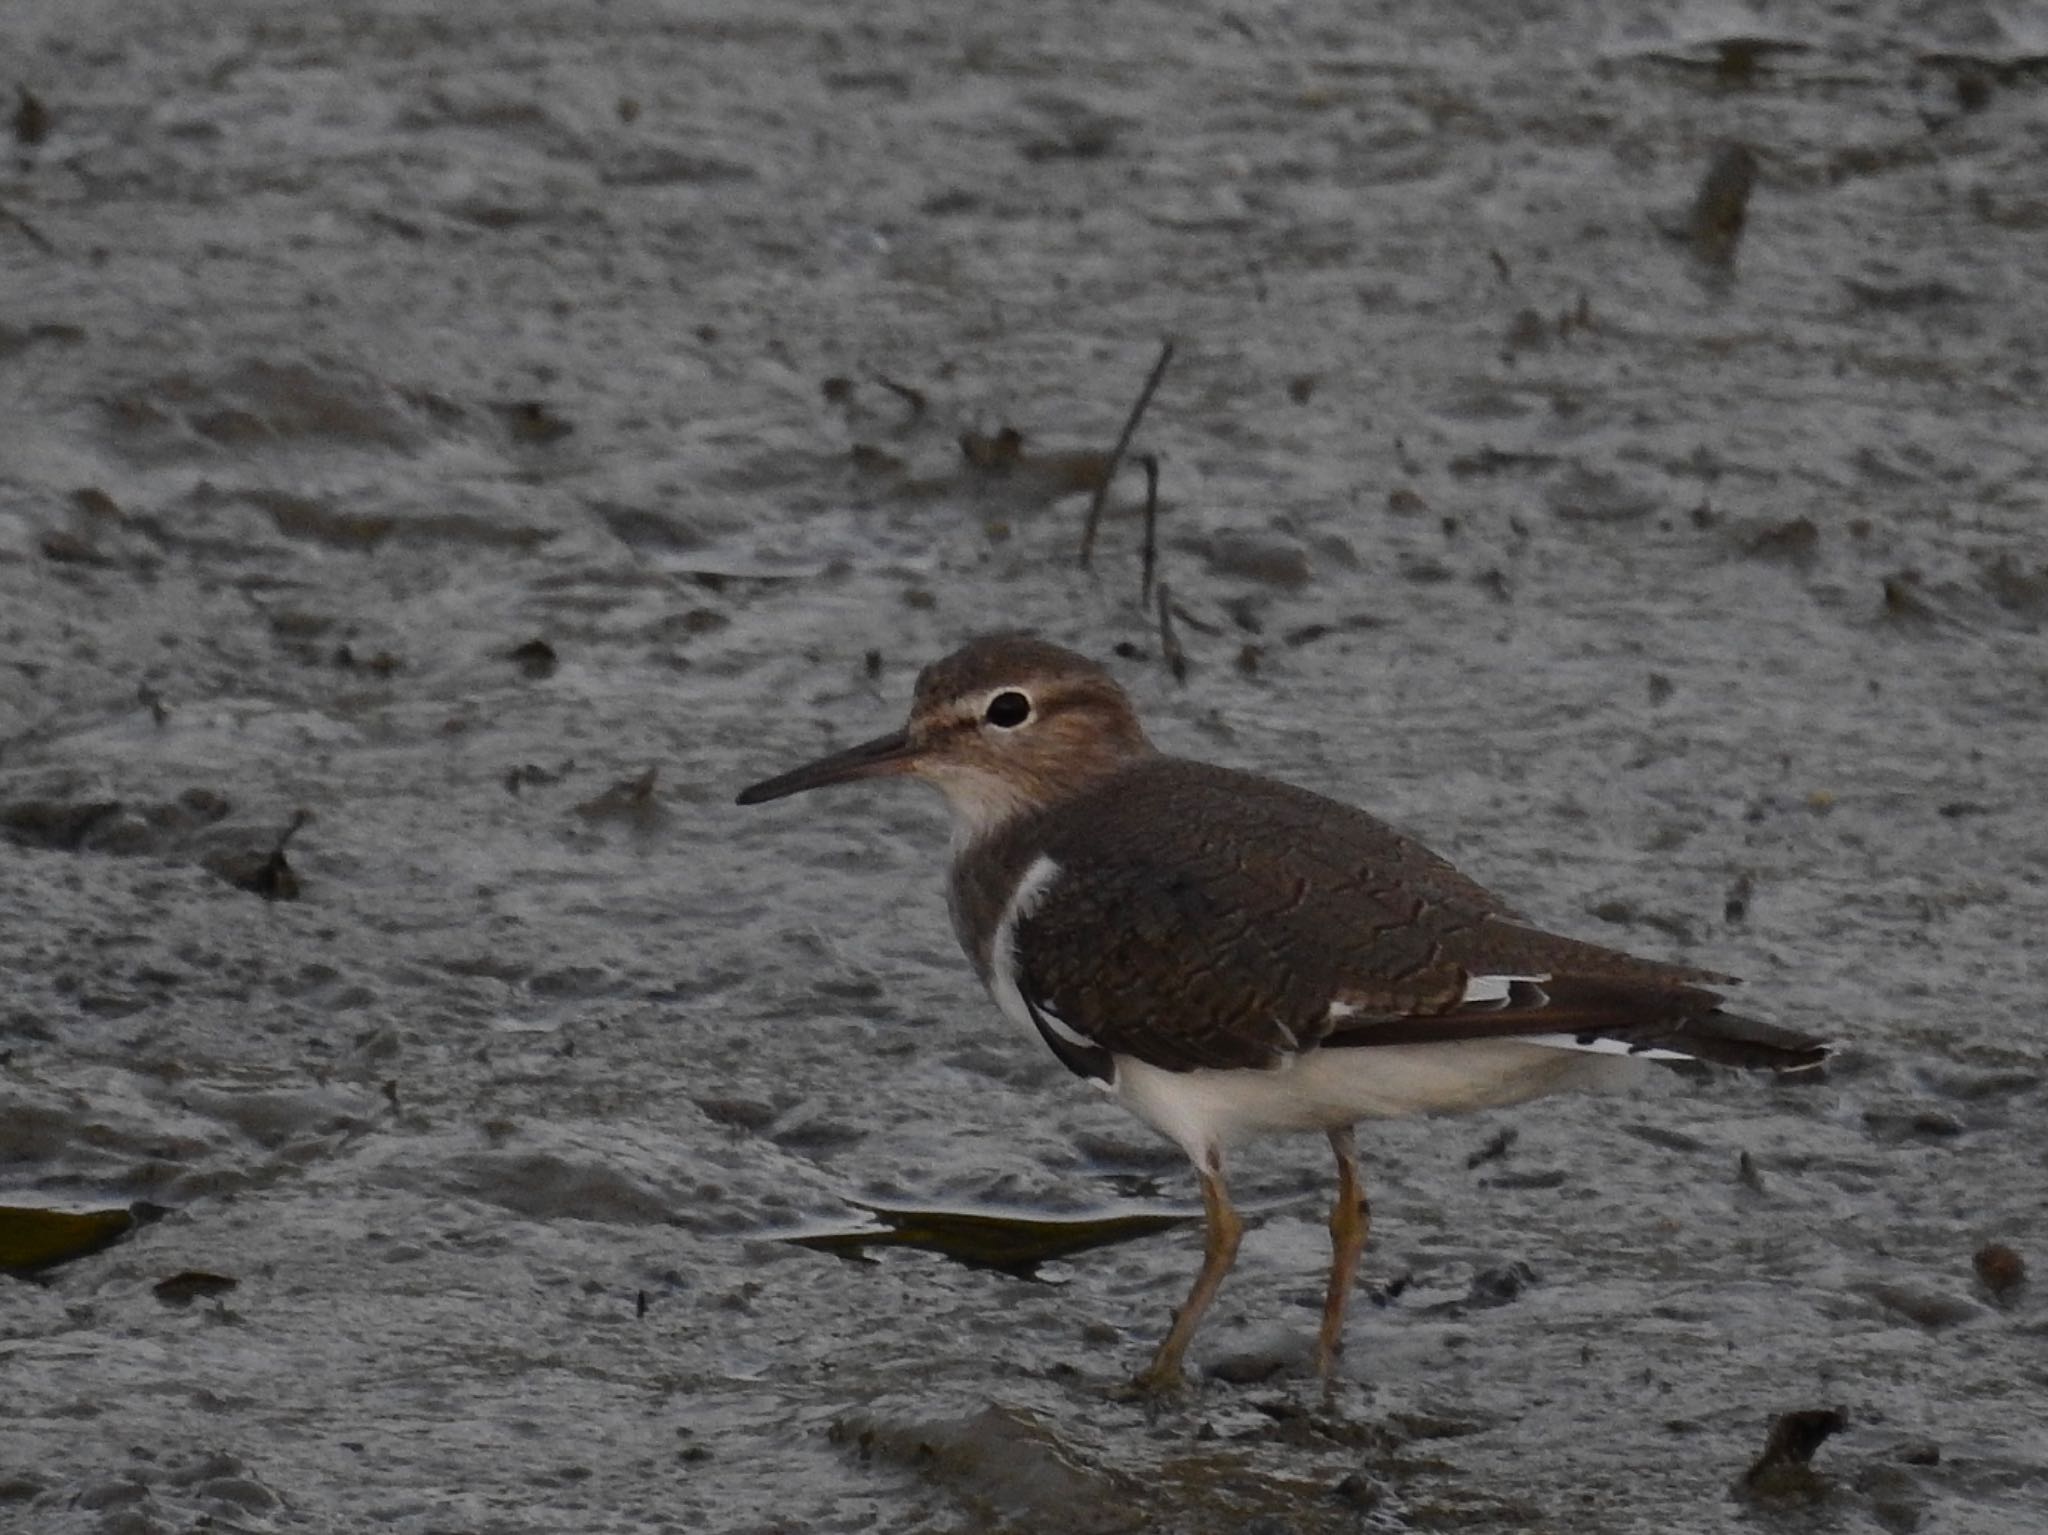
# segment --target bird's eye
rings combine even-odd
[[[1017,691],[1004,691],[994,696],[986,706],[984,717],[988,723],[999,728],[1010,729],[1020,726],[1031,716],[1031,703],[1026,695]]]

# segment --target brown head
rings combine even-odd
[[[1019,813],[1058,801],[1152,750],[1122,689],[1103,668],[1082,655],[1027,635],[1001,634],[979,637],[920,672],[907,727],[749,787],[737,797],[740,804],[753,804],[832,784],[889,775],[911,775],[943,791],[955,818],[956,842],[970,843]]]

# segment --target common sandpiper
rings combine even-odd
[[[1536,928],[1426,847],[1358,809],[1282,782],[1162,753],[1150,744],[1122,687],[1086,656],[1027,635],[979,637],[920,673],[907,726],[749,787],[737,799],[750,805],[833,784],[900,774],[924,780],[944,793],[955,825],[948,901],[957,938],[1002,1012],[1042,1041],[1069,1071],[1094,1083],[1186,1152],[1199,1176],[1206,1216],[1205,1257],[1193,1287],[1137,1384],[1155,1390],[1178,1385],[1188,1344],[1237,1255],[1243,1226],[1226,1190],[1226,1153],[1250,1136],[1277,1131],[1322,1131],[1336,1155],[1338,1187],[1329,1220],[1333,1257],[1313,1361],[1327,1382],[1341,1348],[1345,1308],[1370,1226],[1353,1137],[1358,1120],[1496,1108],[1609,1077],[1632,1061],[1691,1061],[1778,1071],[1810,1070],[1829,1053],[1819,1040],[1724,1009],[1727,975],[1635,956]]]

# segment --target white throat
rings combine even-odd
[[[1030,802],[1013,787],[993,775],[982,773],[961,773],[932,778],[946,799],[952,820],[951,850],[955,861],[1005,825],[1032,809]]]

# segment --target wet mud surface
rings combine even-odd
[[[2048,1311],[2007,1263],[2045,1260],[2048,613],[2048,38],[2011,7],[1380,6],[266,5],[16,1],[0,17],[1,82],[21,84],[0,189],[0,1205],[168,1211],[105,1250],[0,1286],[0,1528],[40,1531],[333,1530],[2035,1531],[2048,1496]],[[1376,1226],[1340,1386],[1328,1402],[1303,1378],[1323,1276],[1326,1154],[1313,1140],[1249,1150],[1234,1179],[1253,1224],[1182,1403],[1154,1413],[1116,1399],[1187,1284],[1200,1237],[1178,1226],[1011,1271],[898,1245],[843,1258],[783,1239],[862,1226],[862,1206],[1097,1220],[1195,1209],[1179,1158],[1007,1028],[954,952],[941,905],[942,811],[907,789],[737,810],[740,784],[896,722],[918,664],[991,625],[1031,627],[1116,662],[1161,743],[1349,797],[1405,824],[1549,924],[1748,976],[1752,1007],[1847,1045],[1821,1085],[1714,1078],[1363,1134]],[[1132,448],[1161,460],[1160,561],[1187,673],[1176,682],[1138,587],[1137,471],[1119,476],[1089,573],[1074,567],[1086,491],[1165,335],[1179,348]],[[1841,1429],[1749,1475],[1784,1413]]]

